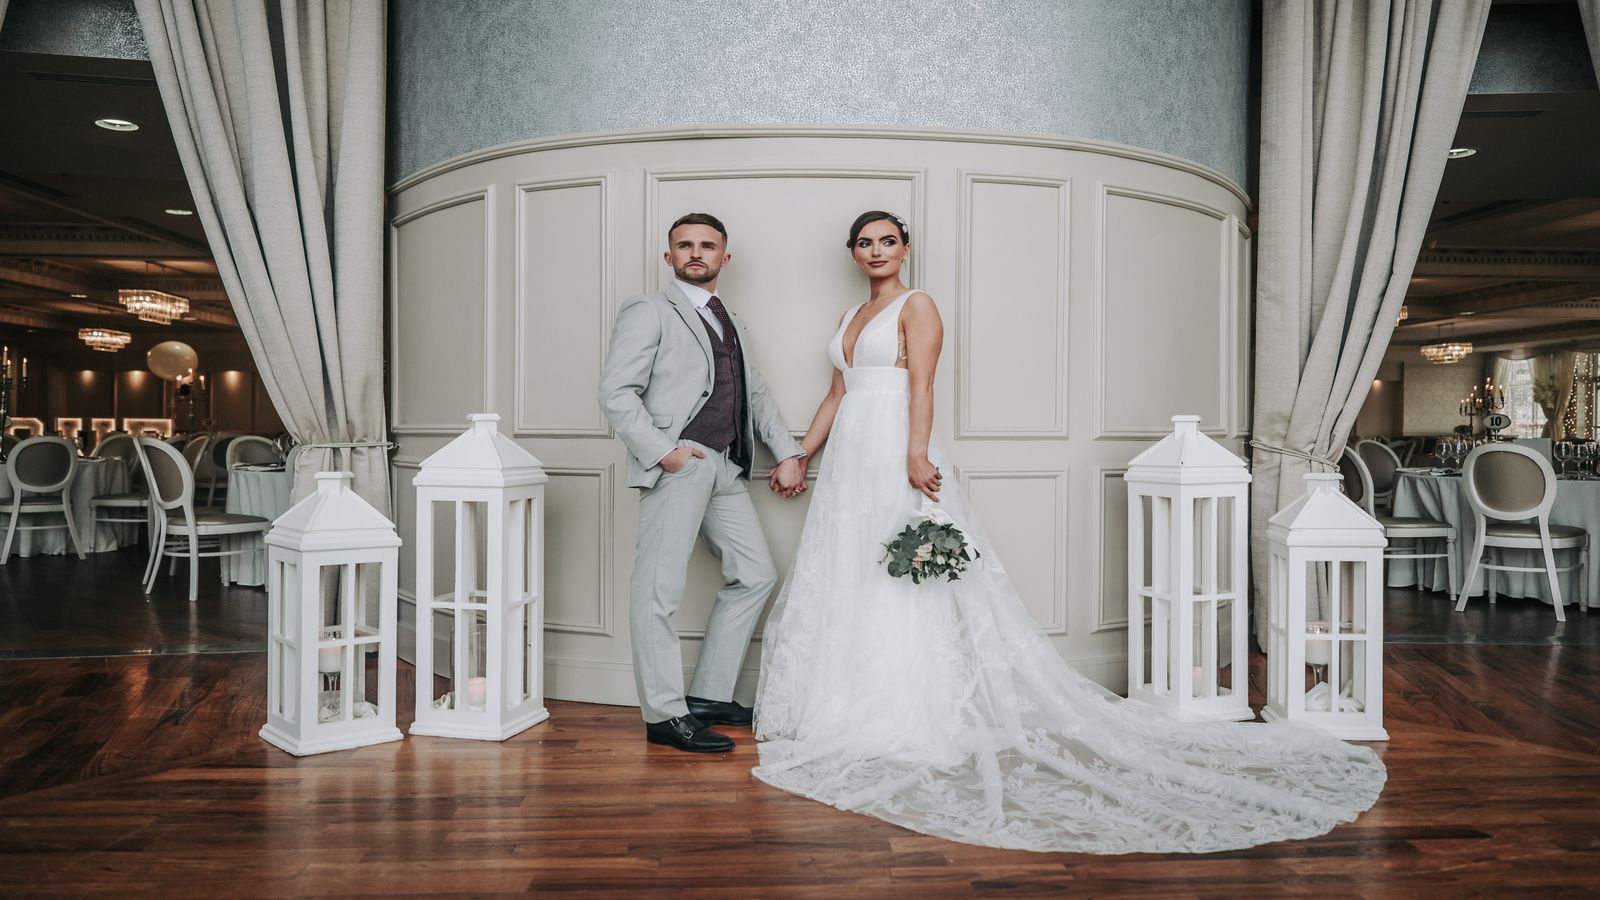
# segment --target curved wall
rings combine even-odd
[[[390,203],[390,422],[401,448],[395,461],[396,518],[409,542],[417,514],[411,482],[419,462],[463,429],[467,412],[498,412],[502,429],[541,459],[549,473],[545,589],[547,685],[554,698],[634,703],[628,636],[628,599],[639,495],[623,483],[625,452],[595,404],[599,372],[619,300],[671,278],[661,259],[667,225],[684,210],[709,209],[728,223],[733,257],[718,290],[746,325],[751,351],[790,430],[802,434],[831,377],[824,347],[843,311],[864,296],[865,284],[842,245],[848,224],[863,208],[886,208],[906,215],[913,235],[911,283],[934,296],[947,328],[936,384],[935,430],[1028,606],[1062,654],[1088,675],[1117,688],[1126,678],[1126,499],[1121,475],[1128,460],[1170,429],[1171,414],[1198,413],[1206,430],[1234,446],[1246,427],[1249,236],[1239,189],[1188,162],[1107,145],[941,130],[752,127],[579,136],[475,154],[401,184]],[[698,548],[678,623],[689,667],[719,578],[715,560]],[[790,560],[810,494],[784,502],[755,484],[752,493],[780,569]],[[409,621],[415,590],[412,551],[401,554],[402,623]],[[449,525],[436,517],[437,559],[450,557]],[[739,694],[749,699],[760,651],[752,649]],[[449,591],[447,566],[432,590]]]
[[[1245,184],[1250,0],[970,0],[961,4],[901,0],[852,5],[829,0],[787,2],[635,0],[443,3],[434,0],[395,0],[391,5],[391,179],[396,180],[459,154],[507,142],[561,134],[716,123],[883,124],[1056,134],[1110,141],[1167,152],[1211,167]]]

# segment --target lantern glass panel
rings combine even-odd
[[[330,630],[337,632],[336,637],[343,637],[348,619],[348,605],[343,596],[348,592],[348,574],[345,566],[324,566],[321,571],[318,581],[321,594],[320,608],[322,612],[321,626],[325,631]]]
[[[488,503],[474,501],[433,502],[434,568],[434,592],[439,601],[472,604],[487,604]]]
[[[482,710],[486,708],[487,688],[487,658],[488,612],[480,609],[461,609],[451,616],[449,668],[448,683],[442,695],[436,695],[435,705],[440,708]]]
[[[1140,586],[1148,590],[1153,584],[1154,549],[1152,528],[1153,524],[1153,506],[1155,498],[1149,495],[1140,495],[1138,499],[1143,533],[1140,545],[1144,550],[1141,566]]]
[[[1217,535],[1216,550],[1217,569],[1216,590],[1223,593],[1232,593],[1235,588],[1234,578],[1239,574],[1232,570],[1234,520],[1236,501],[1234,497],[1215,497],[1217,517],[1216,522]]]
[[[1304,588],[1304,597],[1299,600],[1303,605],[1303,616],[1308,632],[1326,632],[1331,631],[1328,600],[1330,588],[1334,586],[1332,582],[1340,573],[1336,565],[1323,561],[1308,561],[1306,565]],[[1297,598],[1289,597],[1289,602],[1294,602]]]
[[[379,677],[380,643],[375,641],[357,645],[357,686],[355,695],[365,701],[366,706],[375,712],[381,709],[379,698],[380,681]]]
[[[354,572],[353,597],[358,599],[355,604],[354,633],[357,638],[378,637],[381,633],[380,623],[381,601],[379,593],[381,586],[381,564],[377,562],[356,563],[346,568]]]
[[[1339,621],[1339,631],[1343,633],[1365,633],[1367,628],[1366,604],[1367,600],[1366,563],[1357,561],[1343,561],[1338,564],[1340,568]]]
[[[456,656],[456,637],[458,614],[446,610],[434,616],[433,643],[434,676],[432,680],[433,707],[437,709],[453,709],[454,664]]]
[[[269,593],[269,652],[272,657],[269,672],[273,673],[274,681],[269,692],[272,699],[272,713],[290,722],[295,722],[298,706],[299,664],[300,655],[297,647],[300,617],[300,587],[298,566],[283,560],[275,560],[271,563],[275,568],[271,575],[279,590]]]
[[[1366,710],[1366,656],[1368,649],[1368,642],[1364,640],[1344,640],[1339,643],[1337,682],[1339,686],[1339,711],[1359,713]]]

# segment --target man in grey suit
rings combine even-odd
[[[740,326],[716,294],[719,272],[730,260],[725,226],[710,214],[692,213],[679,218],[669,230],[665,260],[675,272],[675,282],[653,296],[630,296],[619,310],[598,392],[599,404],[629,452],[628,484],[641,489],[639,535],[633,578],[630,618],[635,674],[648,741],[696,753],[732,750],[733,740],[708,728],[713,724],[749,725],[752,710],[732,701],[735,682],[763,604],[777,582],[775,568],[745,483],[750,478],[755,436],[781,461],[770,477],[774,488],[787,497],[804,491],[804,453],[780,422],[777,410],[747,352]],[[681,650],[671,619],[681,602],[696,533],[720,561],[725,580],[710,615],[693,683],[685,694]]]

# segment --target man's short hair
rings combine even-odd
[[[720,220],[711,214],[699,212],[692,212],[679,217],[669,228],[667,237],[670,244],[672,232],[679,226],[692,224],[710,226],[721,234],[726,246],[728,239],[728,234],[726,228]]]

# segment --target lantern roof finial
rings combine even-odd
[[[354,549],[399,546],[400,541],[392,522],[351,488],[353,474],[348,471],[316,473],[316,490],[276,519],[264,540],[267,545],[303,551],[311,550]]]
[[[1347,546],[1387,546],[1383,527],[1358,504],[1346,497],[1339,488],[1343,476],[1336,473],[1314,473],[1304,475],[1305,492],[1269,519],[1268,536],[1290,545]]]
[[[1205,483],[1248,483],[1251,479],[1245,461],[1199,430],[1200,417],[1195,415],[1173,415],[1173,431],[1130,461],[1125,481]]]
[[[498,426],[500,415],[492,413],[473,413],[466,417],[470,425],[466,431],[423,461],[413,483],[417,486],[502,487],[543,483],[547,478],[538,459],[500,431]]]

